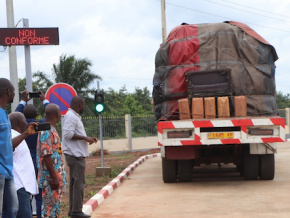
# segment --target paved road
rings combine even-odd
[[[135,169],[128,179],[119,187],[92,213],[92,217],[129,217],[133,218],[138,217],[230,217],[253,217],[257,218],[262,217],[281,217],[290,218],[290,142],[278,145],[278,153],[276,156],[276,172],[275,179],[271,181],[247,181],[242,178],[232,165],[223,165],[221,169],[216,166],[205,167],[198,169],[198,173],[194,174],[192,182],[188,183],[184,183],[164,184],[161,176],[161,159],[157,157],[146,161]]]

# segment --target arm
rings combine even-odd
[[[59,183],[56,173],[54,169],[53,163],[51,157],[51,155],[47,155],[43,157],[44,162],[49,172],[51,179],[51,184],[50,182],[51,188],[52,190],[56,190],[58,188],[59,184]]]
[[[62,129],[63,133],[63,137],[68,140],[83,140],[91,144],[98,141],[96,137],[90,137],[82,135],[79,135],[75,133],[75,129],[76,127],[75,123],[79,122],[78,121],[71,117],[65,117],[64,120],[64,124]]]
[[[37,123],[31,122],[28,127],[26,131],[25,131],[20,135],[12,139],[13,151],[27,136],[32,135],[37,133],[39,133],[35,131],[35,125],[37,125]]]
[[[38,90],[38,91],[40,94],[40,99],[43,103],[44,108],[46,108],[46,107],[49,103],[49,102],[45,97],[44,93],[42,91]]]
[[[21,100],[16,109],[15,110],[15,111],[23,113],[23,110],[28,101],[32,99],[28,97],[28,92],[29,91],[25,90],[21,92]]]
[[[23,110],[26,104],[26,102],[20,101],[20,102],[17,107],[16,106],[15,112],[19,112],[23,113]]]
[[[82,136],[80,135],[74,134],[72,138],[70,139],[73,140],[83,140],[89,143],[90,144],[95,143],[93,142],[97,142],[97,138],[95,137]]]

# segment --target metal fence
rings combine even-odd
[[[157,129],[155,120],[155,116],[133,116],[131,119],[131,125],[132,137],[136,137],[155,136],[157,135]],[[117,139],[126,138],[125,117],[102,117],[103,137],[105,139]],[[87,135],[99,137],[99,122],[98,117],[83,117],[82,120],[84,124]]]
[[[279,116],[285,118],[286,118],[286,109],[281,109],[277,110],[279,111]]]

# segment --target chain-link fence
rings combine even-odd
[[[102,121],[103,139],[115,139],[126,138],[125,117],[102,117]],[[137,116],[131,118],[131,125],[132,137],[136,137],[155,136],[157,135],[157,129],[154,116]],[[83,117],[82,120],[84,124],[87,135],[91,136],[95,136],[99,138],[99,121],[98,117]]]
[[[285,118],[286,118],[286,109],[281,109],[277,110],[279,111],[279,116]]]
[[[126,138],[125,129],[125,121],[124,117],[102,117],[101,122],[102,120],[103,139],[115,139]],[[87,135],[91,136],[100,137],[99,122],[99,121],[98,117],[84,117],[82,119]]]

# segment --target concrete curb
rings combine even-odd
[[[159,157],[162,155],[159,153],[154,153],[156,154],[149,155],[145,155],[141,157],[136,161],[125,169],[115,178],[105,186],[96,194],[89,200],[83,205],[83,207],[82,211],[87,214],[91,214],[109,195],[111,195],[114,190],[121,185],[122,182],[133,172],[135,168],[144,162],[145,160],[150,159],[155,157]]]

